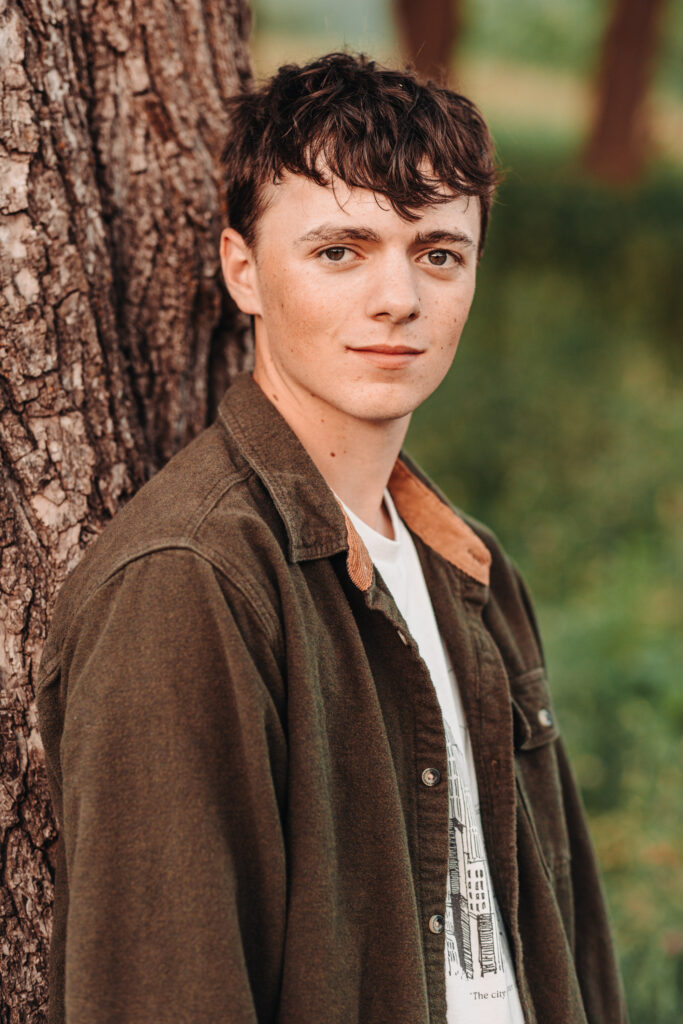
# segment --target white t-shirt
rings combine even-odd
[[[508,942],[491,882],[480,816],[480,804],[470,740],[453,667],[441,639],[419,559],[411,535],[398,515],[387,489],[384,500],[391,517],[395,540],[390,540],[364,523],[344,504],[344,508],[366,546],[372,560],[384,580],[408,626],[429,671],[442,711],[447,742],[449,799],[449,866],[447,882],[445,926],[445,957],[447,1014],[448,1024],[524,1024]]]

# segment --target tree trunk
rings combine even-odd
[[[207,423],[214,398],[249,355],[246,326],[222,296],[217,255],[221,218],[219,159],[227,126],[223,100],[251,76],[247,40],[250,18],[246,0],[104,0],[0,0],[0,517],[0,1022],[44,1022],[56,828],[50,805],[34,702],[33,682],[54,594],[91,539],[146,479]]]
[[[447,83],[451,57],[461,29],[461,13],[459,0],[394,0],[394,9],[404,54],[414,67],[421,79],[434,81],[440,84]]]
[[[591,131],[584,153],[584,165],[592,175],[612,184],[627,184],[635,181],[641,176],[647,159],[649,142],[646,105],[647,92],[655,63],[659,27],[665,0],[615,0],[611,17],[605,36],[597,85],[596,107]]]

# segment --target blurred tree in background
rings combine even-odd
[[[561,726],[573,756],[602,866],[633,1024],[678,1024],[683,1017],[683,925],[676,895],[683,891],[683,828],[680,811],[683,710],[683,600],[683,487],[680,453],[683,434],[681,261],[683,238],[683,0],[652,4],[651,35],[640,29],[642,67],[634,68],[632,50],[624,76],[641,77],[630,109],[642,110],[649,75],[649,161],[638,164],[639,183],[618,188],[587,173],[583,155],[615,83],[608,64],[623,57],[614,35],[621,4],[586,0],[462,0],[456,53],[449,46],[451,82],[478,103],[493,129],[506,177],[493,213],[474,306],[452,370],[434,396],[416,413],[406,446],[458,506],[490,524],[525,574],[537,604]],[[348,45],[396,65],[406,29],[391,22],[396,6],[348,0],[342,7],[317,0],[255,0],[256,30],[252,45],[257,73]],[[622,130],[620,145],[633,144]]]
[[[401,39],[402,51],[421,77],[440,82],[448,76],[452,57],[461,27],[462,7],[461,0],[394,0],[395,15]]]
[[[649,140],[646,99],[657,51],[658,31],[665,0],[614,0],[612,13],[605,33],[595,100],[595,112],[584,158],[585,168],[595,176],[615,184],[632,182],[640,177],[646,161]],[[421,78],[443,82],[453,67],[454,53],[462,27],[463,0],[392,0],[403,52]]]
[[[585,167],[595,175],[615,184],[628,183],[639,178],[645,165],[650,141],[646,102],[648,88],[656,59],[659,25],[666,0],[614,0],[612,15],[605,36],[599,74],[594,120],[585,154]]]

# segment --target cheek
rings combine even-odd
[[[461,331],[468,317],[474,296],[474,281],[469,286],[465,287],[459,295],[455,306],[453,318],[456,328]]]
[[[424,316],[423,326],[433,345],[433,351],[439,366],[449,364],[456,352],[469,312],[473,297],[473,289],[466,289],[454,297],[440,296]]]
[[[430,312],[426,315],[425,319],[431,321],[433,326],[437,327],[443,338],[443,344],[449,346],[456,341],[466,322],[473,299],[473,290],[469,289],[454,298],[440,300],[435,303]]]
[[[289,276],[285,271],[278,270],[268,274],[263,289],[263,308],[267,317],[277,320],[289,319],[296,313],[297,307],[294,297],[297,293],[296,286],[289,280]]]
[[[264,311],[267,317],[296,328],[301,331],[312,330],[329,321],[331,312],[335,309],[335,295],[329,295],[329,288],[324,295],[319,280],[315,276],[298,269],[280,268],[269,273],[264,291]]]

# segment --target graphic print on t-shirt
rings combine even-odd
[[[463,752],[458,744],[448,723],[444,722],[446,734],[449,780],[449,866],[447,882],[446,923],[446,955],[447,971],[450,976],[463,976],[472,980],[496,974],[504,970],[501,944],[482,838],[478,824],[478,815],[467,780],[468,776]]]

